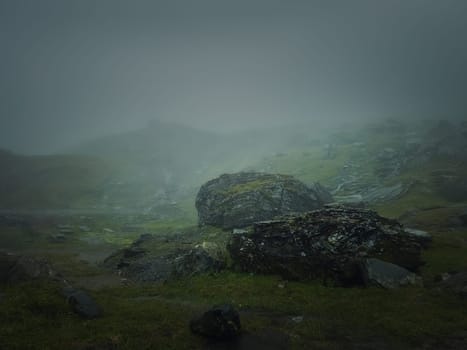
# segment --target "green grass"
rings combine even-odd
[[[467,230],[459,231],[447,232],[440,234],[436,234],[431,248],[423,252],[423,258],[427,263],[423,270],[424,277],[429,282],[433,281],[434,278],[445,272],[467,271]]]
[[[5,326],[0,327],[0,346],[10,349],[86,349],[92,346],[98,348],[106,348],[113,346],[122,349],[177,349],[200,348],[202,344],[202,340],[190,334],[186,321],[186,310],[180,306],[168,304],[156,301],[147,302],[133,301],[113,295],[107,291],[105,295],[93,294],[104,311],[104,317],[94,320],[83,320],[71,313],[57,285],[36,282],[10,288],[5,291],[5,299],[0,308],[0,323]]]
[[[419,288],[409,288],[391,291],[374,288],[364,289],[329,288],[316,283],[285,282],[274,276],[257,276],[225,272],[217,275],[205,275],[167,283],[103,289],[92,294],[104,311],[104,316],[98,320],[83,321],[70,312],[56,285],[38,282],[7,288],[0,309],[0,322],[8,326],[0,328],[0,344],[10,349],[58,349],[66,347],[82,349],[89,345],[100,346],[110,344],[123,349],[195,349],[203,347],[205,341],[191,334],[188,328],[189,319],[196,313],[213,304],[230,302],[241,312],[244,330],[254,333],[268,327],[290,335],[293,348],[301,348],[316,341],[329,342],[329,348],[346,338],[365,339],[377,336],[389,342],[407,344],[422,344],[428,339],[450,337],[463,331],[467,326],[464,312],[467,302],[451,296]],[[298,324],[290,321],[293,316],[304,316],[304,321]],[[279,288],[279,283],[285,283],[285,288]]]
[[[373,206],[381,215],[396,218],[409,211],[416,211],[407,221],[407,225],[427,230],[433,235],[433,243],[423,254],[426,264],[421,271],[426,288],[415,287],[396,290],[384,290],[376,288],[330,288],[315,282],[287,282],[276,276],[251,275],[229,271],[170,281],[166,283],[107,287],[91,292],[104,311],[103,318],[85,321],[71,313],[57,284],[38,281],[0,288],[0,349],[81,349],[98,348],[127,349],[200,349],[206,346],[205,341],[189,332],[188,323],[192,315],[216,303],[232,303],[241,313],[243,328],[251,334],[268,328],[289,335],[292,348],[342,349],[350,344],[364,344],[374,338],[395,348],[427,348],[435,340],[441,343],[435,348],[443,348],[443,342],[465,332],[467,325],[465,314],[467,301],[432,288],[435,277],[446,271],[467,271],[467,230],[459,228],[453,229],[450,220],[466,208],[467,201],[450,201],[437,186],[433,171],[446,169],[460,176],[467,174],[466,166],[443,158],[420,165],[409,165],[399,177],[385,180],[387,184],[400,181],[414,184],[407,194],[397,200]],[[205,241],[214,242],[224,247],[230,233],[211,227],[198,228],[194,200],[197,191],[193,190],[178,200],[177,206],[187,215],[164,220],[154,220],[146,216],[125,217],[94,215],[90,221],[92,232],[84,233],[76,230],[65,243],[51,243],[47,237],[56,230],[55,221],[38,223],[31,228],[0,228],[0,246],[5,249],[33,252],[48,258],[58,270],[73,281],[88,277],[98,277],[104,272],[82,257],[126,247],[143,232],[162,236],[180,234],[189,246]],[[195,186],[226,171],[257,170],[291,175],[308,184],[316,181],[330,185],[348,159],[361,164],[366,181],[370,184],[374,180],[376,164],[366,161],[380,149],[394,146],[393,134],[369,136],[363,152],[347,142],[335,146],[335,158],[325,160],[323,147],[311,146],[307,149],[291,150],[286,154],[267,157],[258,162],[259,155],[248,160],[228,159],[193,177],[191,185]],[[56,193],[50,197],[41,190],[31,202],[33,206],[41,202],[60,203],[66,195],[83,194],[75,203],[85,202],[96,193],[83,191],[79,184],[68,193],[63,179],[42,189]],[[48,168],[65,163],[65,167],[49,171],[53,174],[66,174],[77,184],[83,172],[62,159],[51,160],[44,167],[37,165],[34,171],[48,173]],[[178,243],[155,241],[154,246],[144,246],[156,254],[175,248]],[[141,225],[141,232],[122,232],[121,227],[127,223]],[[99,168],[92,177],[97,184],[103,180],[108,168]],[[28,202],[29,188],[19,191],[18,201]],[[59,218],[77,228],[82,223],[78,218]],[[237,186],[233,191],[239,191],[261,184],[250,183]],[[290,321],[293,316],[304,316],[300,324]],[[91,160],[74,159],[79,167]],[[94,183],[83,183],[84,188],[93,187]],[[116,232],[104,232],[102,228],[111,228]],[[3,200],[13,201],[13,195]],[[366,348],[379,348],[375,345]]]

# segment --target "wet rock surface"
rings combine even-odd
[[[100,317],[102,313],[101,309],[90,295],[86,292],[82,290],[70,288],[64,288],[63,293],[67,301],[71,308],[76,314],[85,319],[92,319]]]
[[[222,305],[216,306],[205,312],[200,316],[195,318],[190,321],[190,328],[192,332],[208,338],[212,338],[222,340],[227,340],[232,339],[240,335],[241,330],[240,317],[237,311],[229,304]]]
[[[196,204],[200,225],[211,225],[224,228],[238,228],[247,226],[262,220],[268,220],[280,215],[304,212],[322,207],[325,203],[331,201],[332,197],[326,189],[318,184],[309,187],[290,176],[274,174],[246,172],[233,174],[225,174],[204,184],[199,190],[196,200]]]
[[[330,280],[340,285],[360,285],[365,283],[361,267],[368,258],[377,258],[415,272],[423,263],[420,256],[421,251],[426,244],[426,238],[406,232],[401,224],[394,220],[384,218],[369,210],[341,207],[328,207],[303,214],[278,220],[256,223],[248,233],[233,234],[227,247],[235,266],[241,270],[254,273],[279,274],[288,279],[306,280],[316,278],[321,278],[326,281]]]
[[[421,277],[397,265],[393,264],[377,259],[372,258],[365,260],[362,266],[362,272],[365,285],[369,286],[374,285],[388,289],[392,289],[406,286],[415,285],[421,286],[422,282]]]
[[[203,242],[198,244],[184,240],[183,236],[154,236],[147,234],[143,234],[129,247],[116,252],[104,260],[104,266],[111,268],[117,271],[120,276],[133,280],[142,282],[163,281],[174,278],[191,276],[197,274],[211,272],[217,272],[226,267],[225,256],[222,250],[216,243],[210,242]]]

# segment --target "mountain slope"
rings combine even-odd
[[[95,157],[72,155],[42,156],[28,156],[18,155],[5,151],[0,151],[0,162],[2,170],[0,174],[0,209],[33,209],[56,208],[64,209],[68,208],[87,207],[96,204],[102,195],[101,189],[105,182],[111,177],[112,167],[104,161]]]

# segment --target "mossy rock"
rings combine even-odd
[[[326,203],[333,200],[328,191],[318,184],[309,187],[291,176],[285,175],[248,172],[242,172],[233,174],[225,174],[206,183],[200,188],[196,200],[196,205],[200,225],[211,225],[228,229],[246,227],[258,221],[268,220],[278,216],[304,212],[322,207]]]
[[[416,272],[422,264],[421,251],[427,244],[427,238],[407,230],[397,221],[381,217],[375,211],[342,207],[327,207],[304,214],[277,220],[257,223],[248,231],[233,234],[227,247],[235,267],[242,271],[265,274],[278,274],[288,280],[299,280],[320,279],[333,284],[348,286],[364,284],[361,266],[369,258],[376,258]]]

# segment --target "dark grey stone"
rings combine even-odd
[[[238,312],[234,309],[232,305],[225,304],[223,305],[215,306],[201,315],[201,316],[193,319],[190,323],[190,328],[192,332],[209,338],[222,339],[231,339],[240,335],[241,329],[240,318]]]
[[[304,212],[322,207],[326,203],[332,201],[332,197],[328,191],[318,184],[309,187],[290,176],[284,175],[246,172],[231,174],[225,174],[204,184],[200,189],[196,198],[196,205],[200,225],[211,225],[228,229],[246,227],[258,221],[268,220],[281,215]]]
[[[421,285],[422,281],[420,277],[413,273],[397,265],[373,258],[369,259],[366,259],[362,267],[363,279],[366,285],[374,285],[389,289],[392,289],[412,285]]]
[[[100,317],[103,314],[100,308],[94,300],[89,294],[82,290],[78,290],[71,288],[65,288],[63,292],[67,299],[68,304],[70,305],[73,311],[81,317],[85,319],[92,319]]]
[[[394,220],[381,217],[374,211],[361,209],[333,206],[278,220],[256,223],[248,233],[231,235],[227,248],[235,267],[245,272],[279,274],[286,279],[303,280],[321,278],[325,281],[333,281],[340,285],[364,285],[360,267],[366,258],[380,258],[415,272],[423,264],[420,254],[425,245],[425,238],[406,232],[401,224]]]

